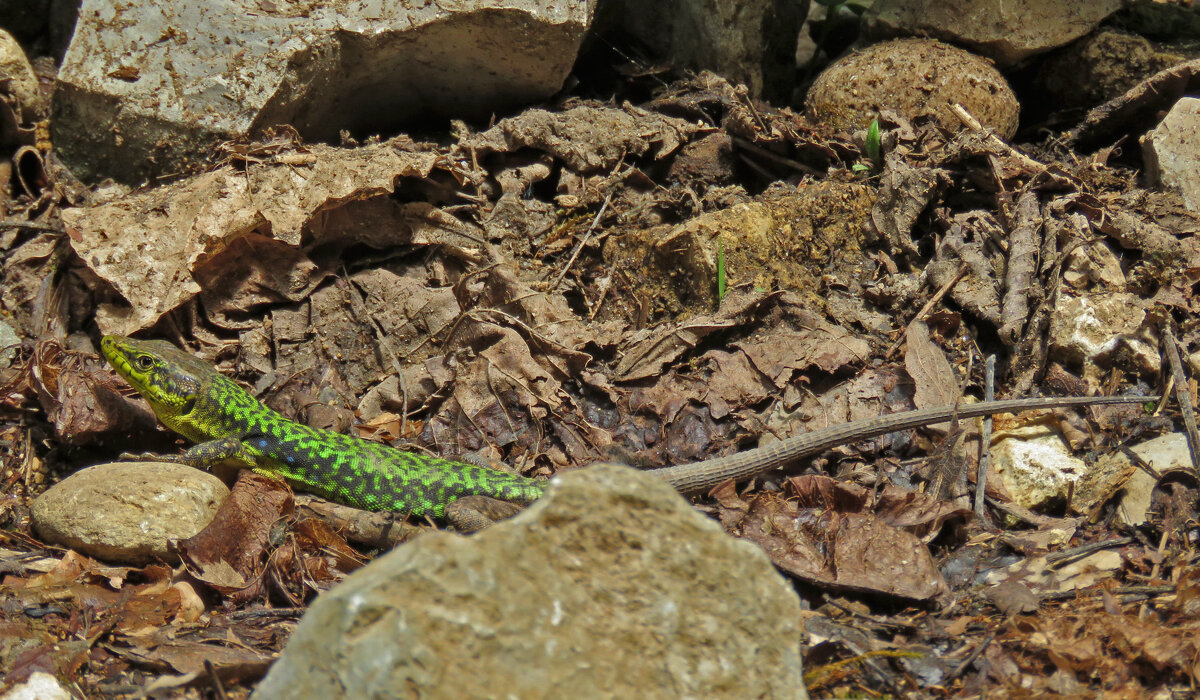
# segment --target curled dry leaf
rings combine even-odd
[[[724,301],[720,313],[702,316],[686,324],[678,325],[670,324],[653,332],[635,333],[623,350],[616,372],[616,378],[621,381],[633,381],[658,376],[663,367],[695,348],[702,339],[714,333],[738,326],[755,311],[777,299],[783,292],[767,293],[753,292],[739,293],[734,292]]]
[[[721,522],[731,534],[760,544],[778,567],[802,580],[829,587],[879,593],[915,600],[930,600],[948,590],[930,553],[913,530],[930,532],[951,517],[965,516],[970,511],[947,504],[940,505],[917,494],[903,495],[898,489],[881,504],[871,502],[871,493],[863,488],[821,476],[807,475],[788,480],[788,487],[794,498],[785,500],[770,492],[742,499],[730,485],[717,488],[713,494],[719,501]]]

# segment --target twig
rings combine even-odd
[[[734,89],[734,94],[738,97],[754,118],[762,132],[769,132],[770,128],[754,104],[747,87],[743,85],[739,85]]]
[[[1132,585],[1115,588],[1110,592],[1115,595],[1145,595],[1154,596],[1175,593],[1177,589],[1173,586],[1167,585],[1152,586],[1148,585]],[[1049,601],[1071,599],[1085,591],[1081,589],[1073,589],[1065,591],[1045,594],[1038,596],[1040,601]],[[1095,589],[1096,592],[1104,589]]]
[[[590,241],[591,235],[609,205],[612,195],[611,191],[606,197],[601,207],[594,218],[584,237],[577,245],[570,258],[558,277],[548,291],[552,292],[556,290],[563,279],[575,262],[583,247]]]
[[[306,611],[307,607],[294,607],[290,608],[268,608],[253,610],[236,611],[229,614],[229,617],[234,620],[265,618],[276,618],[299,619]]]
[[[976,119],[964,108],[959,104],[955,103],[951,105],[951,109],[964,125],[976,132],[987,132],[989,142],[1021,161],[1022,165],[1028,169],[1034,171],[1044,170],[1047,166],[1020,152],[1005,142],[989,130],[985,130],[981,123]]]
[[[1035,240],[1043,225],[1037,192],[1026,188],[1017,198],[1014,217],[1009,233],[1009,247],[1005,280],[1005,291],[1001,304],[1001,325],[997,332],[1006,344],[1014,344],[1019,338],[1029,316],[1029,301],[1034,288],[1033,282],[1038,248]]]
[[[1162,478],[1162,473],[1157,470],[1154,466],[1146,461],[1143,457],[1132,450],[1128,445],[1123,443],[1115,447],[1137,468],[1151,477],[1157,482]]]
[[[978,657],[987,648],[997,635],[998,629],[993,629],[960,664],[951,671],[945,680],[953,679],[961,675]]]
[[[1150,575],[1150,580],[1158,579],[1160,573],[1162,560],[1164,560],[1163,553],[1169,541],[1172,530],[1171,528],[1165,528],[1160,539],[1156,554]],[[1144,619],[1148,615],[1149,611],[1143,605],[1143,610],[1139,613],[1139,617]]]
[[[1098,551],[1115,547],[1125,546],[1136,541],[1131,536],[1093,542],[1046,555],[1046,561],[1048,565],[1057,565],[1061,562],[1083,556]]]
[[[795,160],[771,151],[742,137],[734,136],[733,140],[736,145],[746,150],[762,156],[777,163],[814,176],[821,176],[823,172],[815,168]]]
[[[992,416],[988,415],[984,419],[982,434],[980,439],[981,447],[977,470],[976,488],[974,496],[974,510],[977,518],[981,521],[986,517],[986,504],[985,500],[987,473],[990,460],[990,443],[993,427]],[[994,388],[996,358],[993,353],[986,358],[985,365],[985,401],[990,402],[994,400],[995,395]]]
[[[1200,460],[1197,455],[1200,451],[1200,435],[1198,431],[1190,397],[1187,390],[1187,381],[1183,371],[1176,339],[1170,326],[1169,320],[1164,319],[1160,326],[1167,357],[1171,368],[1171,374],[1175,387],[1175,397],[1183,418],[1186,431],[1193,472],[1200,470]]]
[[[921,319],[951,290],[964,278],[969,270],[968,263],[962,262],[955,276],[938,290],[913,318],[909,320],[909,325]],[[907,336],[906,333],[899,336],[888,349],[885,358],[889,360]]]
[[[880,626],[892,628],[914,630],[919,627],[913,623],[897,621],[861,612],[843,604],[827,595],[822,595],[823,599],[825,603],[837,608],[845,613],[855,617],[863,619]]]
[[[62,225],[35,223],[37,222],[7,220],[0,220],[0,229],[20,228],[37,231],[59,233],[66,232]]]
[[[741,162],[745,164],[766,180],[771,182],[777,178],[772,173],[749,157],[744,153],[739,153],[738,156]]]
[[[1004,503],[992,498],[985,496],[986,503],[1013,517],[1038,527],[1059,525],[1066,522],[1079,522],[1079,519],[1069,518],[1059,518],[1040,515],[1014,503]]]
[[[219,678],[214,665],[211,660],[206,658],[203,662],[206,673],[213,691],[214,697],[218,700],[228,700],[228,696]]]
[[[315,498],[304,494],[297,494],[296,499],[297,513],[307,517],[315,517],[323,520],[348,541],[378,549],[389,550],[398,544],[411,539],[421,532],[421,528],[410,524],[404,521],[405,515],[392,512],[369,512]]]

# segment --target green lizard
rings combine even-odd
[[[101,341],[101,354],[148,402],[165,426],[196,443],[179,456],[140,455],[141,459],[160,458],[203,468],[227,461],[287,479],[301,490],[361,509],[445,518],[449,506],[466,496],[483,496],[525,505],[543,495],[545,481],[460,462],[401,451],[390,446],[300,424],[274,412],[216,369],[162,340],[139,340],[109,335]],[[1148,401],[1147,396],[1020,399],[919,410],[882,416],[825,428],[733,455],[650,471],[682,492],[701,491],[731,479],[745,479],[840,445],[900,430],[953,419],[1030,409]]]

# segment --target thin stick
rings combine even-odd
[[[584,237],[577,245],[566,265],[548,291],[555,291],[569,270],[573,265],[584,246],[590,241],[591,235],[609,205],[612,195],[611,191],[606,197],[600,209],[595,216]]]
[[[1200,470],[1200,460],[1197,455],[1200,451],[1200,436],[1187,387],[1187,381],[1183,372],[1181,359],[1178,350],[1176,339],[1168,321],[1164,320],[1161,325],[1161,330],[1167,356],[1170,366],[1175,388],[1175,397],[1183,419],[1186,431],[1193,472]]]
[[[1143,595],[1151,597],[1176,593],[1176,587],[1168,585],[1129,585],[1115,588],[1109,592],[1115,595]],[[1083,594],[1098,593],[1104,589],[1097,588],[1092,591],[1084,591],[1080,589],[1071,589],[1066,591],[1050,593],[1038,596],[1040,601],[1068,600]]]
[[[1060,566],[1059,562],[1064,562],[1106,549],[1124,546],[1135,542],[1134,537],[1121,537],[1112,539],[1093,542],[1046,555],[1046,563],[1053,568]]]
[[[1045,165],[1016,150],[989,130],[985,130],[981,123],[959,104],[955,103],[951,105],[951,109],[963,124],[974,131],[981,132],[986,131],[989,142],[1021,161],[1023,166],[1030,170],[1035,171],[1045,170]]]
[[[0,220],[0,229],[4,229],[21,228],[30,230],[46,232],[63,233],[65,230],[62,225],[37,223],[37,222],[6,220]]]
[[[752,142],[742,137],[735,136],[733,139],[734,143],[745,150],[750,151],[767,159],[810,175],[819,176],[824,174],[822,171],[788,157],[775,153]]]
[[[960,676],[978,657],[991,643],[998,633],[998,629],[993,629],[960,664],[951,671],[946,680]]]
[[[921,319],[955,286],[965,277],[969,269],[969,265],[964,261],[960,266],[954,278],[942,286],[909,322],[909,325]],[[906,334],[901,334],[887,351],[885,358],[890,359],[901,344],[906,336]]]
[[[991,416],[985,416],[981,438],[981,448],[977,470],[976,488],[974,496],[974,510],[977,518],[982,521],[986,515],[986,504],[985,500],[987,471],[990,461],[990,443],[993,425]],[[995,355],[991,354],[986,358],[985,367],[985,401],[993,401],[995,395],[994,391],[995,377]]]

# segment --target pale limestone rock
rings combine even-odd
[[[334,3],[262,2],[258,0],[83,0],[72,42],[63,60],[54,97],[55,150],[83,179],[96,180],[109,176],[135,184],[149,177],[177,173],[221,141],[248,136],[279,124],[290,124],[307,140],[336,141],[343,129],[359,136],[398,131],[416,121],[450,117],[487,119],[490,115],[547,98],[560,89],[573,64],[592,17],[595,0],[465,0],[450,3],[357,1]]]
[[[282,655],[253,695],[258,700],[301,697],[342,698],[390,697],[453,698],[806,698],[799,654],[799,603],[796,594],[756,546],[728,537],[715,522],[699,514],[664,482],[626,467],[599,465],[554,479],[546,497],[515,518],[469,538],[445,532],[423,536],[374,561],[316,600],[307,612]]]
[[[32,525],[42,539],[109,562],[141,564],[157,558],[167,560],[178,559],[169,549],[170,541],[189,538],[207,526],[230,491],[224,483],[212,474],[185,465],[154,462],[122,462],[96,465],[79,471],[53,486],[34,501],[31,510]]]
[[[1179,192],[1187,208],[1194,212],[1200,212],[1200,98],[1184,97],[1177,101],[1157,127],[1142,138],[1143,154],[1150,182]]]

